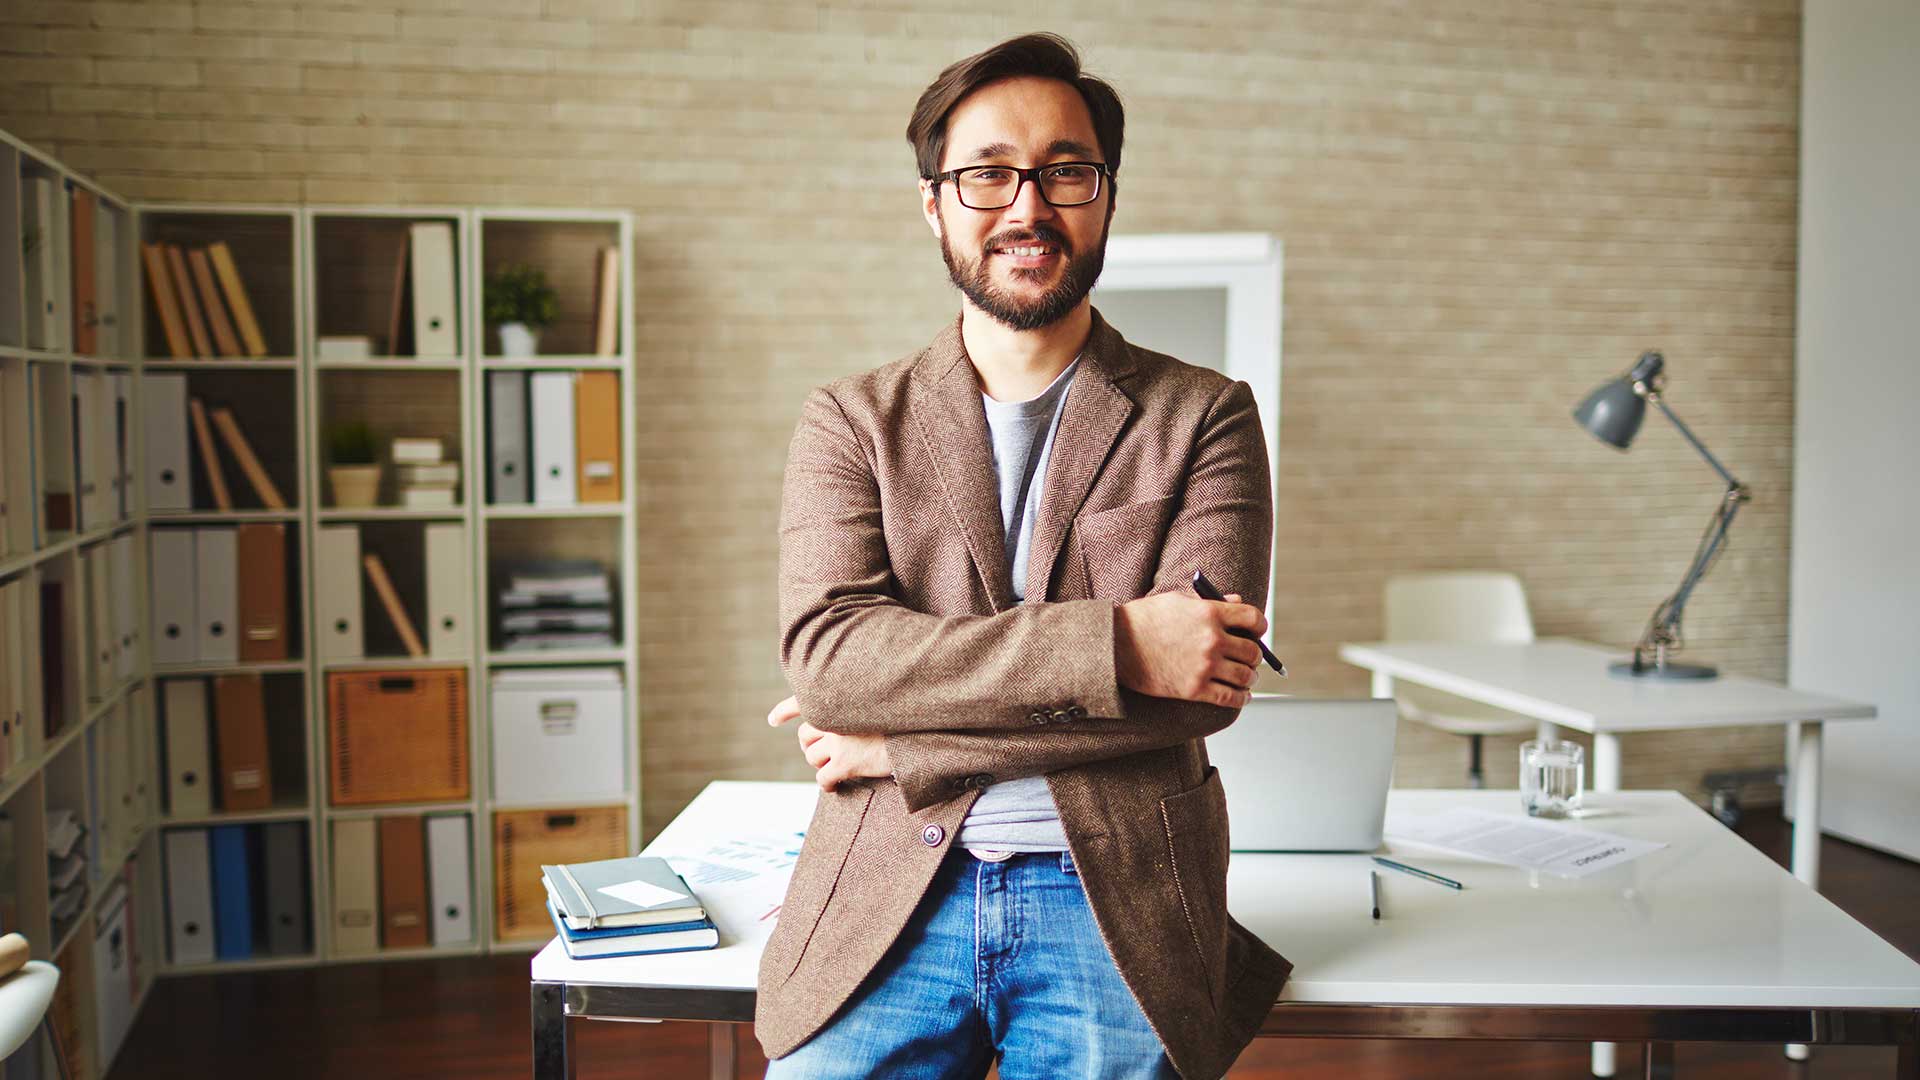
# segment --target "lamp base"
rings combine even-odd
[[[1637,679],[1649,678],[1675,680],[1704,680],[1718,678],[1717,669],[1712,666],[1670,662],[1664,665],[1645,665],[1636,670],[1632,660],[1611,663],[1608,670],[1613,676]]]

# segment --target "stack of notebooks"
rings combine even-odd
[[[700,950],[718,946],[718,931],[695,894],[663,858],[634,856],[593,862],[542,866],[550,916],[569,956],[573,959]]]
[[[67,930],[84,912],[88,895],[86,850],[81,842],[87,830],[72,809],[49,808],[46,815],[46,838],[51,925],[56,940],[63,938]]]
[[[444,461],[441,441],[436,438],[395,438],[391,445],[391,457],[398,470],[399,505],[408,508],[448,508],[457,506],[458,464]]]
[[[499,596],[500,632],[505,650],[558,648],[578,649],[615,647],[612,576],[603,565],[590,561],[550,561],[526,565],[512,572]]]

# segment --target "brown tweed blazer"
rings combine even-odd
[[[1271,488],[1259,417],[1248,385],[1129,344],[1097,315],[1050,456],[1032,542],[1028,604],[1015,603],[1007,573],[996,480],[979,384],[955,323],[918,354],[813,391],[805,403],[785,472],[780,571],[781,658],[805,720],[830,733],[884,733],[896,775],[821,794],[760,972],[755,1030],[769,1057],[784,1056],[827,1024],[907,924],[980,788],[997,781],[1045,774],[1103,940],[1175,1066],[1185,1078],[1219,1077],[1258,1031],[1291,967],[1225,912],[1228,825],[1223,792],[1201,738],[1233,722],[1236,710],[1137,694],[1117,687],[1113,650],[1115,604],[1153,592],[1187,588],[1199,568],[1224,591],[1264,601],[1271,558]]]

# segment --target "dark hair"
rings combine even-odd
[[[1124,112],[1118,94],[1107,82],[1083,72],[1078,52],[1067,39],[1047,32],[1019,36],[949,65],[920,96],[906,130],[907,139],[914,150],[920,176],[929,179],[941,171],[949,112],[967,95],[990,82],[1012,77],[1029,76],[1057,79],[1073,86],[1086,103],[1101,151],[1111,172],[1118,172],[1124,132]]]

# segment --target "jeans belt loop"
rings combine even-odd
[[[1011,858],[1016,852],[1007,850],[973,847],[967,849],[976,859],[986,862],[1001,862]]]

